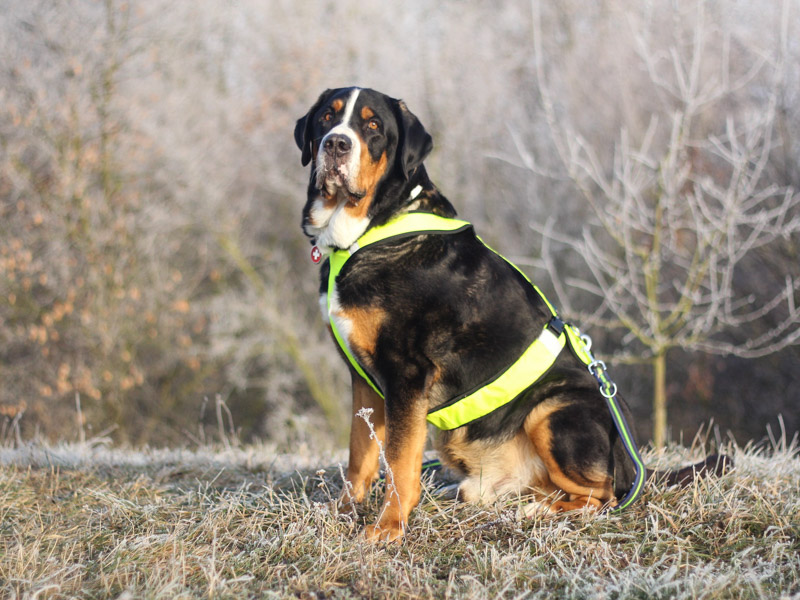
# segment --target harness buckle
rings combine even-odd
[[[565,323],[558,316],[553,316],[547,324],[546,328],[550,330],[557,338],[560,337],[564,330]]]

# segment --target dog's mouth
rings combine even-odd
[[[317,171],[316,183],[316,187],[328,200],[335,201],[337,204],[345,202],[356,207],[365,196],[365,192],[359,190],[352,180],[353,179],[343,165],[334,165],[328,168],[321,164]]]

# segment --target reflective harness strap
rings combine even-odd
[[[337,250],[330,255],[330,267],[327,298],[327,309],[329,317],[329,322],[333,334],[340,348],[347,358],[352,367],[382,399],[384,395],[372,378],[364,371],[359,363],[352,354],[347,343],[343,339],[335,323],[331,309],[331,295],[334,288],[336,277],[344,264],[350,255],[348,251]]]
[[[537,381],[550,369],[566,343],[566,336],[560,331],[554,331],[550,321],[539,336],[512,365],[492,380],[484,384],[475,392],[456,397],[430,411],[427,417],[428,422],[442,430],[452,430],[485,416],[516,398]]]
[[[636,473],[633,487],[613,511],[622,510],[634,502],[643,492],[646,471],[629,427],[616,399],[616,385],[606,376],[604,363],[595,359],[591,353],[591,340],[586,336],[581,336],[577,328],[560,320],[555,309],[542,293],[518,267],[488,246],[478,237],[481,242],[512,266],[532,285],[551,313],[551,318],[537,338],[511,366],[475,391],[456,397],[429,411],[427,421],[441,430],[450,430],[463,426],[494,411],[516,398],[546,373],[554,363],[565,346],[569,345],[576,357],[583,362],[597,380],[625,449],[634,463]],[[469,222],[441,217],[428,213],[413,212],[401,215],[383,225],[368,230],[348,250],[336,250],[331,254],[327,306],[333,334],[352,367],[380,397],[385,398],[378,384],[367,374],[353,355],[338,329],[331,313],[331,295],[334,291],[336,278],[349,258],[361,248],[390,239],[394,240],[419,235],[456,233],[473,227]]]

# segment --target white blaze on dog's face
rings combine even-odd
[[[316,167],[316,187],[330,197],[343,193],[354,195],[363,194],[363,190],[356,189],[355,182],[358,176],[361,152],[361,146],[359,136],[353,128],[351,121],[353,116],[355,106],[361,91],[357,87],[350,94],[346,101],[341,121],[328,132],[324,136],[320,142],[320,147],[323,151],[317,153]],[[342,99],[337,99],[332,104],[322,115],[322,119],[327,122],[336,119],[337,107],[341,112]]]

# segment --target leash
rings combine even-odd
[[[618,505],[610,509],[612,513],[621,511],[637,500],[643,491],[646,478],[646,469],[640,455],[629,426],[620,407],[616,397],[617,393],[617,386],[608,375],[605,363],[601,360],[595,358],[591,352],[592,340],[587,334],[581,335],[579,330],[571,325],[566,328],[574,349],[577,341],[581,344],[579,352],[584,355],[581,360],[587,363],[587,367],[598,383],[600,392],[605,400],[621,440],[626,451],[633,462],[636,473],[632,487]]]

